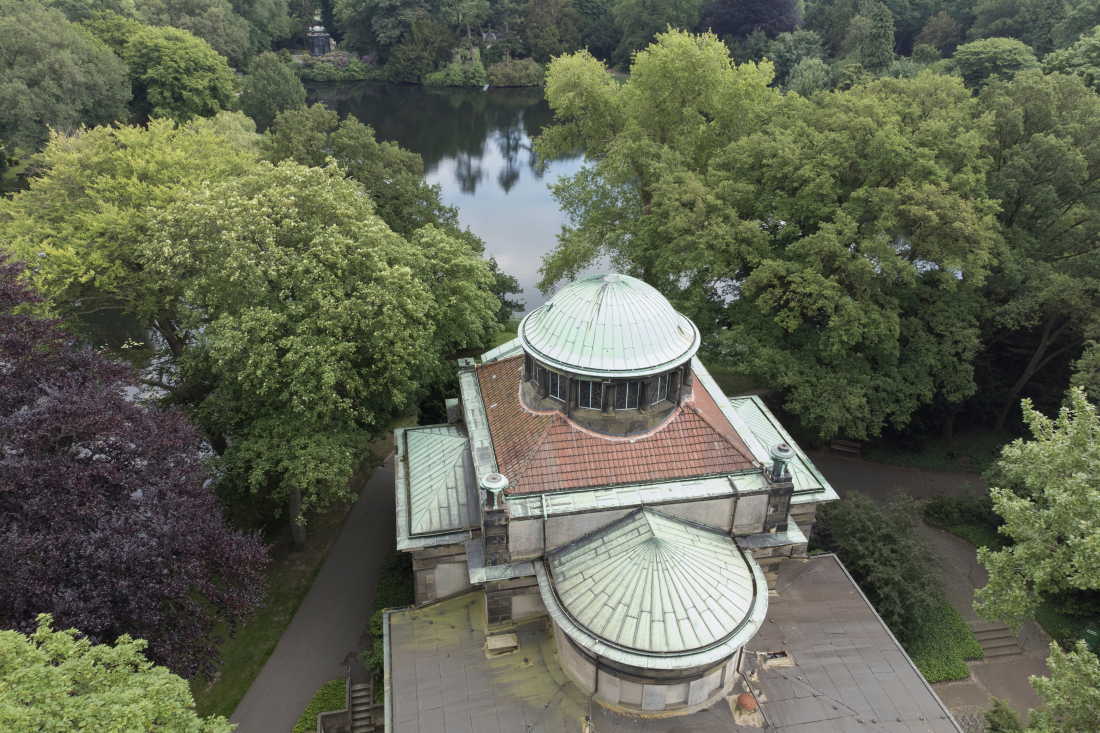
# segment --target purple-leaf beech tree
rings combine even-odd
[[[215,626],[224,619],[231,632],[262,601],[266,550],[258,536],[248,536],[225,525],[218,500],[207,487],[198,434],[181,414],[144,407],[126,399],[124,389],[136,380],[129,369],[90,347],[74,344],[54,320],[18,312],[42,299],[19,278],[25,266],[0,251],[0,627],[32,633],[39,613],[51,613],[60,628],[76,627],[94,643],[113,642],[123,633],[148,640],[148,657],[183,676],[212,675],[219,659]]]

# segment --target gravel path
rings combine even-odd
[[[360,639],[368,623],[375,589],[383,560],[395,540],[394,464],[392,454],[368,481],[348,516],[320,572],[271,656],[231,717],[230,722],[238,724],[237,733],[290,733],[315,692],[326,682],[342,677],[358,653]]]

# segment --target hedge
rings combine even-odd
[[[932,609],[909,643],[905,645],[908,654],[929,683],[947,680],[963,679],[971,675],[965,660],[983,658],[984,654],[978,641],[966,622],[946,597],[941,595],[939,603]]]
[[[400,552],[394,547],[389,552],[384,562],[376,590],[373,606],[374,610],[370,619],[370,629],[373,639],[372,651],[363,653],[363,664],[373,673],[377,698],[382,692],[384,659],[383,648],[383,613],[385,609],[412,605],[415,601],[414,576],[412,566],[412,559],[410,553]]]
[[[293,733],[308,733],[316,731],[317,717],[320,713],[344,709],[346,702],[346,679],[339,679],[327,683],[321,687],[311,700],[305,711],[293,729]]]

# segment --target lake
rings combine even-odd
[[[531,143],[545,125],[552,123],[552,113],[541,88],[504,88],[488,90],[371,83],[329,84],[307,85],[307,104],[319,101],[342,117],[349,113],[375,128],[377,139],[393,141],[423,157],[428,183],[441,185],[443,202],[458,208],[460,222],[486,242],[486,256],[494,256],[503,271],[516,277],[525,292],[520,296],[529,311],[539,306],[547,299],[536,289],[542,257],[555,246],[557,233],[566,220],[546,185],[561,176],[574,174],[581,167],[582,157],[556,161],[541,171]]]

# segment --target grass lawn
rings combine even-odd
[[[947,441],[936,438],[927,438],[919,450],[911,451],[899,450],[897,446],[882,443],[868,442],[862,447],[865,460],[892,465],[937,471],[984,473],[999,458],[1001,449],[1014,438],[1008,433],[989,430],[976,430],[957,434],[953,440]]]
[[[350,504],[341,504],[309,517],[307,544],[303,550],[294,546],[287,525],[281,527],[265,540],[273,544],[269,553],[271,560],[265,572],[267,596],[264,608],[258,609],[256,617],[238,630],[235,638],[229,638],[224,626],[216,631],[225,641],[220,650],[224,663],[216,680],[212,682],[203,677],[190,680],[190,686],[199,716],[222,715],[229,718],[274,649],[315,579],[350,509]],[[393,438],[391,433],[371,446],[371,450],[381,458],[393,451]],[[353,477],[352,483],[358,493],[369,478],[369,473]],[[415,424],[415,419],[395,420],[394,428]]]
[[[959,613],[945,596],[941,596],[939,603],[914,639],[904,645],[907,652],[928,682],[964,679],[971,674],[965,662],[972,659],[981,659],[984,654],[974,634]]]

